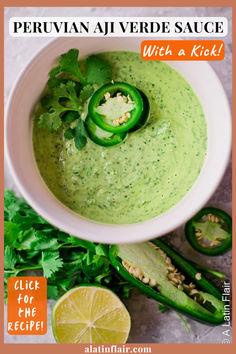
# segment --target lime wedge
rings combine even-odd
[[[98,286],[86,286],[75,287],[69,291],[60,298],[56,303],[52,311],[52,324],[53,332],[56,342],[61,343],[99,343],[103,344],[112,343],[126,343],[129,334],[131,323],[130,316],[124,305],[116,295],[111,291],[105,288]]]

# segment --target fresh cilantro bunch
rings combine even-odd
[[[88,57],[86,61],[86,72],[84,76],[81,72],[78,61],[79,51],[76,49],[71,49],[66,53],[62,54],[59,59],[59,65],[51,70],[49,74],[49,78],[46,89],[46,93],[41,100],[41,104],[43,111],[38,117],[38,123],[41,128],[56,131],[61,127],[63,123],[70,124],[75,121],[76,127],[68,127],[64,135],[66,139],[73,139],[77,149],[80,150],[86,145],[88,135],[84,123],[81,117],[86,101],[90,98],[94,91],[93,84],[101,85],[106,83],[111,80],[112,71],[110,65],[105,61],[99,57],[94,55]]]
[[[7,295],[6,287],[9,276],[20,276],[32,274],[43,275],[47,278],[48,286],[48,298],[56,299],[69,289],[79,284],[88,283],[103,284],[121,296],[127,297],[132,286],[127,282],[122,279],[111,264],[108,255],[108,245],[94,243],[78,239],[55,228],[38,215],[26,202],[23,198],[18,199],[13,192],[9,190],[5,190],[4,195],[4,273],[5,299]]]

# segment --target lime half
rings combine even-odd
[[[56,342],[61,343],[126,343],[129,334],[131,323],[130,316],[125,306],[113,292],[105,288],[98,286],[86,286],[75,287],[69,291],[60,298],[56,303],[52,311],[52,324],[53,332]]]

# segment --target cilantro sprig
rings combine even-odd
[[[53,78],[57,76],[58,74],[63,72],[72,74],[84,86],[88,84],[95,84],[93,83],[102,84],[108,82],[111,78],[112,73],[110,65],[105,61],[98,56],[94,55],[88,57],[86,63],[86,72],[84,76],[83,76],[79,67],[78,59],[79,55],[79,49],[71,49],[66,53],[62,54],[59,60],[59,66],[52,69],[50,73],[50,77]]]
[[[4,271],[5,297],[7,296],[6,288],[7,284],[7,279],[11,276],[21,276],[30,274],[43,275],[47,278],[48,288],[48,298],[56,299],[62,294],[74,286],[83,283],[92,283],[103,284],[122,296],[128,296],[132,286],[122,279],[111,264],[108,255],[108,245],[98,244],[76,238],[59,230],[44,220],[25,202],[23,198],[18,199],[12,191],[5,190],[4,195]]]
[[[105,61],[99,57],[94,55],[88,57],[86,61],[86,71],[83,75],[81,71],[78,60],[79,52],[77,49],[71,49],[66,53],[62,54],[59,59],[59,65],[51,70],[49,74],[49,79],[47,84],[46,93],[41,100],[41,104],[43,111],[38,118],[38,124],[40,128],[52,131],[56,131],[61,127],[63,123],[67,124],[77,120],[76,128],[68,127],[64,134],[66,139],[74,139],[74,143],[77,149],[80,150],[86,145],[88,135],[83,121],[81,115],[84,109],[84,105],[94,92],[94,84],[100,85],[110,81],[112,73],[110,65]],[[65,80],[65,75],[70,78]]]

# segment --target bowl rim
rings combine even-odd
[[[185,199],[198,179],[199,175],[191,188],[179,202],[162,214],[152,219],[133,224],[123,224],[119,225],[113,224],[105,224],[84,218],[71,210],[63,204],[53,195],[54,198],[63,208],[76,216],[78,220],[78,227],[81,220],[84,220],[92,226],[85,232],[75,232],[75,229],[68,224],[65,228],[65,223],[59,219],[57,219],[51,215],[45,213],[44,207],[38,204],[36,200],[32,197],[24,183],[18,177],[10,151],[9,147],[8,130],[9,113],[14,96],[18,89],[20,84],[29,70],[42,56],[48,47],[55,46],[63,39],[61,38],[51,40],[44,46],[39,49],[29,60],[19,74],[11,90],[7,103],[5,113],[5,132],[4,136],[5,152],[6,158],[10,172],[19,191],[36,212],[51,224],[65,232],[81,238],[95,242],[112,243],[130,243],[146,241],[153,238],[162,236],[172,231],[182,225],[194,215],[199,210],[205,205],[218,186],[225,172],[230,157],[231,149],[231,114],[229,102],[223,87],[213,68],[206,62],[200,62],[206,67],[210,74],[214,76],[226,107],[225,117],[227,117],[228,128],[228,138],[226,142],[225,155],[224,162],[221,161],[221,167],[217,171],[217,176],[211,188],[202,196],[200,201],[187,210],[186,214],[174,222],[168,223],[158,231],[152,225],[151,230],[147,231],[148,227],[161,217],[166,216],[182,201]],[[122,233],[128,234],[132,231],[132,234],[137,233],[134,237],[126,239]],[[113,236],[103,236],[103,233],[109,233]],[[174,63],[166,61],[172,68]],[[99,237],[97,237],[94,232],[95,227]],[[206,159],[201,169],[204,169]],[[53,193],[48,189],[51,194]],[[175,70],[179,70],[174,67]]]

